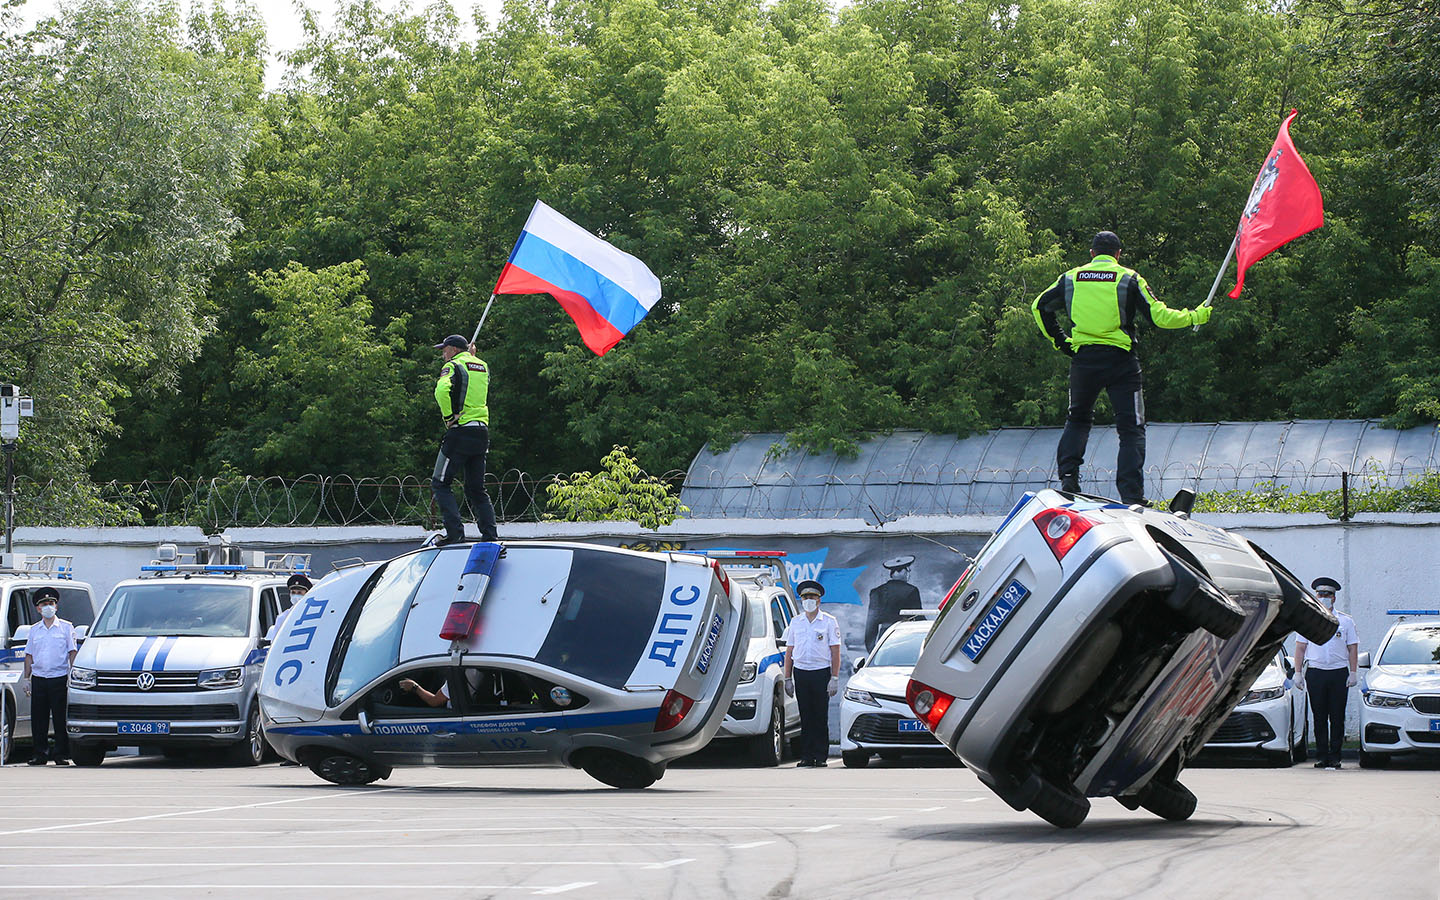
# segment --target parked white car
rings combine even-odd
[[[1294,683],[1292,661],[1280,650],[1205,745],[1206,754],[1228,758],[1234,756],[1257,756],[1277,766],[1287,767],[1305,760],[1308,756],[1309,722],[1308,694]]]
[[[840,704],[840,748],[844,766],[853,768],[866,767],[874,754],[890,761],[912,753],[948,753],[947,749],[914,714],[905,699],[905,691],[925,638],[931,628],[931,618],[897,621],[883,632],[871,655],[855,660],[856,672],[849,679]]]
[[[1440,609],[1388,611],[1401,619],[1386,634],[1372,660],[1371,653],[1360,653],[1359,666],[1366,670],[1361,685],[1360,727],[1362,739],[1360,765],[1366,768],[1381,768],[1398,756],[1440,758]]]

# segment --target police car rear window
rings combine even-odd
[[[622,687],[645,651],[663,599],[666,569],[662,560],[594,550],[575,550],[565,592],[549,632],[536,657],[536,661],[612,687]]]

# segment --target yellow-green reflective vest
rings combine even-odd
[[[488,425],[488,367],[484,361],[466,351],[461,351],[445,363],[436,384],[435,395],[442,417],[448,425],[457,426],[477,421]]]
[[[1099,254],[1088,263],[1065,272],[1032,302],[1032,313],[1041,330],[1045,332],[1057,349],[1061,349],[1060,341],[1067,340],[1072,351],[1087,345],[1111,345],[1128,351],[1134,349],[1137,320],[1146,317],[1158,327],[1173,329],[1193,325],[1192,310],[1175,310],[1165,305],[1154,295],[1145,279],[1133,270],[1119,264],[1114,256]],[[1063,307],[1072,323],[1068,337],[1060,327],[1056,315]]]

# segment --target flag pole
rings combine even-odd
[[[478,337],[479,332],[483,326],[484,322],[488,316],[488,313],[497,294],[492,293],[482,313],[482,317],[476,327],[471,339],[472,346]]]
[[[1211,306],[1213,299],[1224,276],[1236,248],[1241,231],[1237,229],[1235,235],[1213,283],[1208,296],[1201,306],[1206,307]],[[1200,326],[1197,324],[1192,327],[1192,331],[1198,331]]]

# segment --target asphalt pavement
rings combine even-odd
[[[1061,832],[1030,814],[1013,812],[962,767],[876,763],[869,768],[763,769],[704,763],[674,767],[648,791],[623,792],[604,787],[579,771],[555,769],[403,769],[371,788],[337,788],[296,767],[221,768],[146,757],[110,759],[99,769],[12,766],[0,770],[0,800],[7,813],[0,835],[0,895],[28,897],[201,897],[254,899],[258,890],[309,898],[401,897],[456,898],[564,895],[578,898],[1197,897],[1277,895],[1436,897],[1440,855],[1440,770],[1422,767],[1389,771],[1237,768],[1190,769],[1181,777],[1201,801],[1191,821],[1172,824],[1101,799],[1079,829]]]

